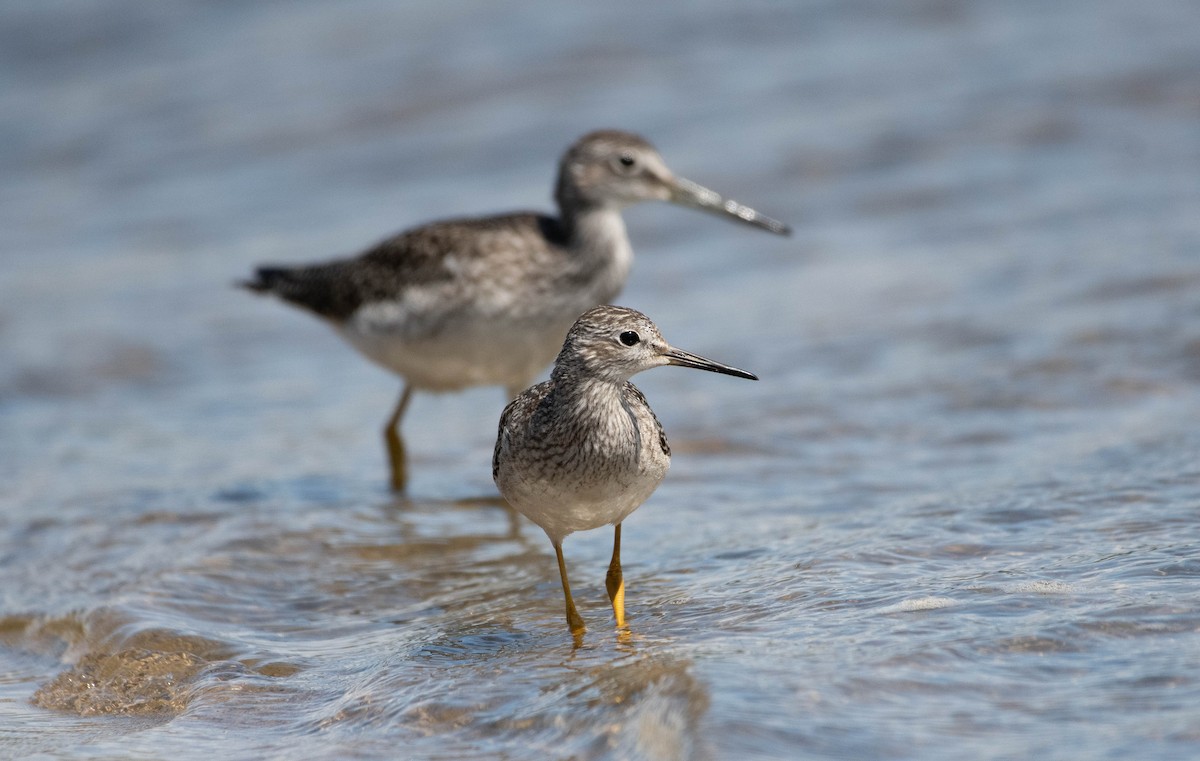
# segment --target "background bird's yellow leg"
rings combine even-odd
[[[606,577],[606,588],[612,604],[618,628],[626,627],[624,605],[625,590],[620,560],[621,523],[615,525],[613,554]]]
[[[573,635],[581,635],[586,629],[584,622],[577,610],[572,597],[561,545],[557,542],[554,546],[556,552],[563,590],[565,595],[567,623]]]
[[[399,425],[408,405],[412,391],[411,386],[406,384],[395,408],[384,429],[384,435],[388,453],[392,489],[396,491],[403,491],[407,482],[406,454],[404,444],[399,432]]]

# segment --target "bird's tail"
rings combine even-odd
[[[340,263],[295,267],[262,266],[256,269],[254,278],[236,283],[240,286],[257,293],[269,293],[292,304],[306,309],[328,319],[341,320],[353,313],[360,304],[356,289],[347,285],[341,274]]]
[[[295,284],[295,271],[287,268],[279,267],[260,267],[256,269],[254,278],[238,281],[236,285],[251,291],[262,293],[282,293],[290,290],[288,286]]]

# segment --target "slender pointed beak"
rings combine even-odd
[[[778,235],[787,236],[791,235],[791,226],[761,214],[755,210],[736,201],[724,198],[716,192],[681,177],[673,177],[670,183],[671,202],[719,215],[730,217],[737,221],[759,228]]]
[[[752,380],[758,380],[757,376],[749,372],[730,366],[669,346],[663,353],[669,364],[714,372]]]

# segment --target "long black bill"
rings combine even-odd
[[[758,380],[757,376],[747,371],[719,363],[703,357],[678,349],[671,347],[664,354],[670,364],[719,373],[752,380]]]
[[[672,183],[672,202],[733,219],[778,235],[787,236],[791,235],[791,226],[761,214],[755,210],[736,201],[724,198],[716,192],[683,178],[675,177]]]

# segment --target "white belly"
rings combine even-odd
[[[505,484],[504,495],[511,505],[532,521],[542,527],[553,542],[559,543],[569,534],[621,523],[650,497],[665,476],[669,461],[665,457],[636,476],[626,479],[614,478],[587,490],[550,480],[512,480]]]

